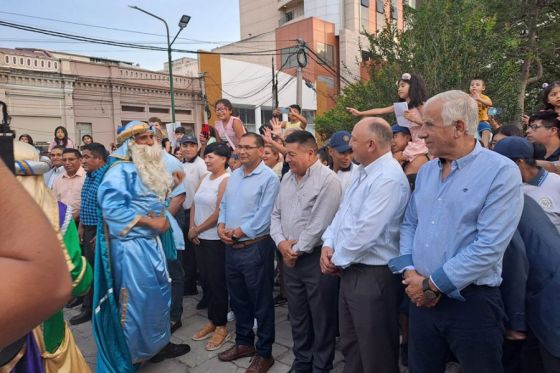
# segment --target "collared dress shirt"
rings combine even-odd
[[[48,188],[52,190],[53,189],[54,181],[65,173],[65,170],[63,166],[58,166],[60,167],[55,167],[51,168],[48,172],[44,174],[44,180]]]
[[[239,241],[254,239],[269,233],[270,229],[271,214],[279,189],[279,180],[275,173],[261,161],[259,165],[249,174],[245,176],[243,167],[236,169],[230,176],[220,207],[219,224],[223,223],[228,228],[235,228],[240,227],[246,236]]]
[[[359,165],[356,169],[356,174],[347,190],[344,194],[342,202],[332,222],[323,235],[324,245],[334,249],[332,261],[336,266],[345,268],[353,264],[380,265],[386,265],[390,259],[398,255],[399,228],[410,194],[409,184],[400,164],[392,158],[392,153],[388,152],[367,166]]]
[[[109,164],[106,164],[95,171],[86,174],[86,177],[82,188],[81,195],[80,220],[81,224],[88,226],[96,226],[98,221],[98,210],[99,206],[97,200],[97,193],[99,185],[101,182],[107,169],[109,168]]]
[[[318,160],[309,168],[304,176],[298,181],[297,176],[290,171],[286,174],[282,180],[279,193],[272,213],[271,230],[271,235],[277,246],[283,240],[295,240],[299,241],[291,248],[296,252],[310,253],[316,247],[322,244],[321,236],[332,220],[339,206],[342,192],[340,182],[335,173]]]
[[[77,172],[71,177],[66,172],[60,177],[55,180],[53,187],[53,192],[57,200],[65,204],[71,208],[73,212],[79,212],[81,201],[81,192],[85,179],[86,173],[84,169],[80,166]]]
[[[452,161],[450,174],[442,181],[442,163],[438,158],[423,165],[417,176],[416,187],[406,211],[401,229],[400,256],[391,261],[390,268],[394,273],[399,273],[408,268],[413,268],[423,276],[430,276],[433,282],[440,291],[453,298],[463,300],[460,290],[472,284],[496,287],[500,285],[503,254],[514,233],[519,221],[523,206],[522,184],[519,169],[512,161],[492,151],[484,149],[477,141],[473,150],[462,158]]]

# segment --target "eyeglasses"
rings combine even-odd
[[[218,107],[220,108],[216,108],[216,112],[226,112],[228,109],[225,107]]]
[[[238,150],[243,150],[247,151],[249,150],[258,148],[258,146],[239,145],[237,147]]]
[[[551,128],[543,125],[529,124],[527,127],[527,128],[535,131],[540,128],[548,128],[546,129]]]

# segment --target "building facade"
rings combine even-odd
[[[42,50],[24,49],[0,49],[0,100],[7,103],[12,127],[18,135],[30,134],[36,143],[43,144],[47,143],[54,137],[54,129],[61,125],[67,129],[70,138],[80,145],[83,134],[91,134],[95,141],[107,146],[115,140],[117,127],[131,120],[140,120],[147,121],[150,117],[157,116],[165,122],[171,122],[170,98],[168,74],[139,68],[130,63]],[[203,116],[203,102],[201,98],[201,80],[196,77],[174,76],[175,106],[176,120],[193,131],[199,130]]]

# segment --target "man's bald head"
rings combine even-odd
[[[369,117],[361,120],[354,126],[350,143],[354,153],[354,158],[359,162],[366,165],[372,162],[384,154],[390,151],[390,147],[392,138],[392,133],[391,128],[387,122],[384,119],[376,117]]]
[[[374,137],[379,147],[385,149],[389,149],[391,144],[392,136],[392,132],[391,127],[387,121],[382,118],[376,117],[365,117],[356,124],[356,128],[359,125],[364,127],[367,131],[369,135]]]

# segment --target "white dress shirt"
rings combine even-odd
[[[389,260],[399,255],[399,230],[405,209],[410,196],[410,187],[402,168],[389,151],[367,166],[359,165],[356,169],[356,174],[351,184],[345,192],[342,202],[332,222],[323,235],[324,245],[334,249],[332,261],[336,266],[345,268],[353,264],[380,265],[386,265]]]

